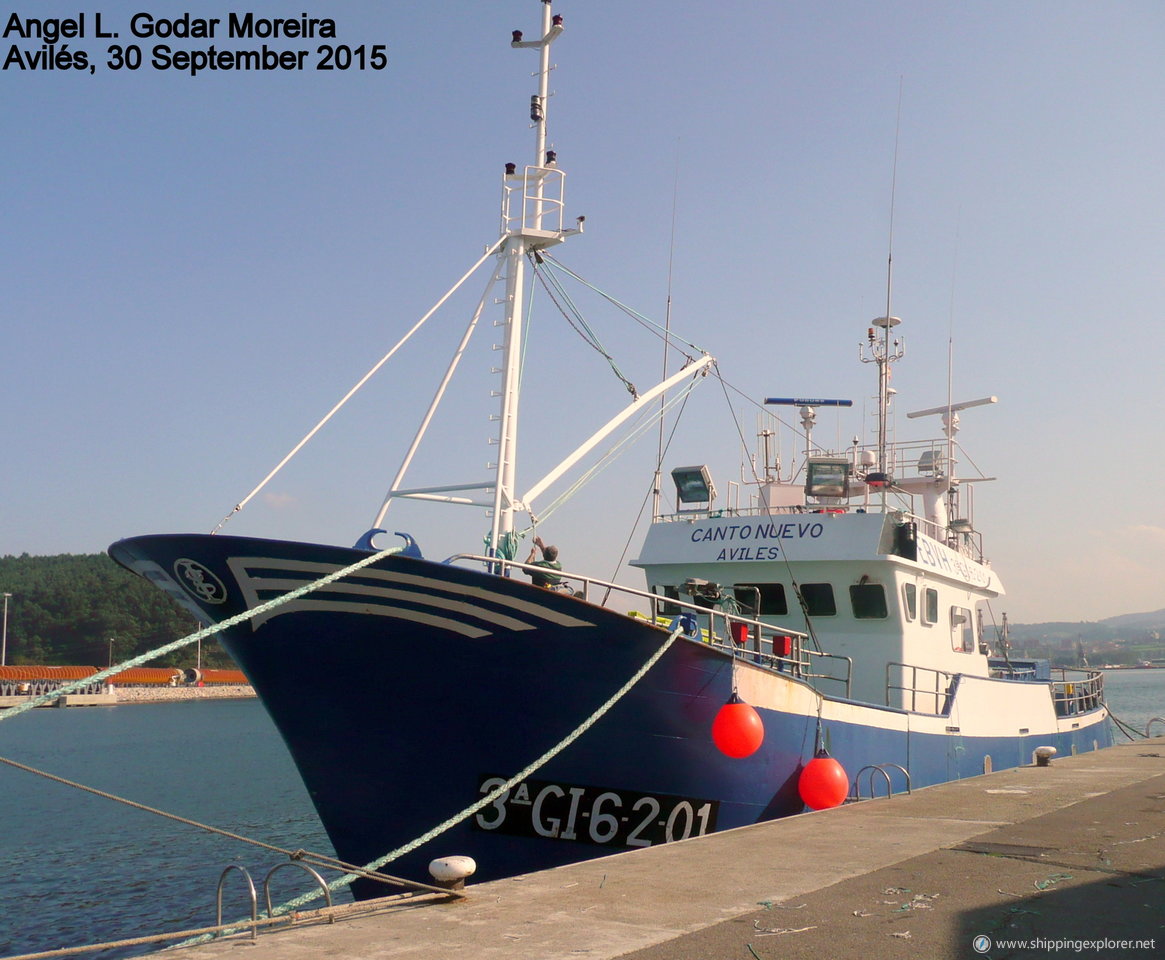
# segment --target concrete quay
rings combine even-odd
[[[224,684],[209,686],[152,687],[140,686],[105,686],[105,692],[98,694],[67,694],[45,707],[114,706],[125,703],[151,703],[219,699],[249,699],[255,696],[253,687],[241,684],[231,685]],[[24,704],[34,698],[29,695],[0,696],[0,709]]]
[[[243,956],[250,960],[505,958],[509,960],[745,960],[864,958],[1156,957],[1165,954],[1165,737],[1055,760],[1051,766],[1016,769],[641,850],[467,888],[467,900],[428,897],[381,901],[370,911],[335,908],[346,917],[333,925],[306,919],[293,927],[186,948],[188,960]]]

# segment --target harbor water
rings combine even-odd
[[[1154,717],[1165,717],[1165,669],[1160,668],[1104,670],[1106,696],[1111,714],[1143,735],[1147,723]],[[1165,734],[1165,724],[1154,724],[1152,732],[1155,737]],[[1126,742],[1126,737],[1118,732],[1115,738],[1117,742]]]
[[[0,888],[0,956],[129,938],[214,924],[216,884],[224,868],[232,862],[243,864],[259,886],[269,870],[284,859],[276,853],[222,838],[5,766],[0,766],[0,857],[6,868]],[[334,853],[285,748],[258,701],[252,699],[120,705],[112,707],[36,710],[0,723],[0,756],[154,807],[285,848]],[[278,904],[311,887],[311,877],[299,871],[281,870],[272,881],[272,901]],[[224,889],[224,921],[247,916],[250,908],[243,879],[235,872]],[[98,955],[123,956],[150,951],[150,947]]]
[[[259,882],[282,859],[278,854],[214,836],[6,766],[0,766],[0,853],[7,868],[0,889],[0,957],[202,926],[215,922],[215,887],[226,864],[242,863]],[[286,848],[333,853],[283,745],[257,700],[129,705],[69,710],[40,710],[0,723],[0,755],[123,797]],[[1165,669],[1107,671],[1106,688],[1112,713],[1140,732],[1151,717],[1165,715]],[[310,887],[309,877],[284,869],[273,879],[272,900],[280,903]],[[237,874],[227,882],[223,918],[238,919],[250,910]],[[130,956],[153,948],[112,951],[98,956]]]

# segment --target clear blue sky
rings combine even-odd
[[[1012,620],[1089,619],[1165,607],[1165,521],[1150,492],[1165,473],[1162,274],[1165,252],[1164,6],[1157,2],[869,2],[729,4],[692,0],[558,0],[568,30],[555,46],[550,135],[568,178],[568,215],[586,214],[587,233],[560,250],[559,258],[623,301],[662,319],[675,193],[673,325],[719,357],[724,376],[747,394],[850,396],[858,403],[846,420],[823,414],[818,437],[854,435],[876,384],[856,355],[870,318],[883,313],[891,180],[900,89],[893,302],[908,348],[893,377],[903,411],[945,402],[948,340],[953,336],[955,399],[999,395],[999,405],[966,412],[960,437],[982,471],[1000,479],[977,490],[976,517],[1007,590]],[[180,74],[176,71],[0,71],[4,229],[0,236],[4,466],[0,495],[0,553],[97,552],[124,535],[210,529],[496,237],[502,165],[533,159],[527,112],[535,54],[509,49],[510,30],[538,33],[538,2],[318,2],[307,13],[336,19],[338,43],[388,46],[385,71]],[[484,277],[229,525],[226,532],[350,543],[368,526]],[[620,384],[559,320],[534,331],[522,439],[528,479],[627,398]],[[569,565],[609,577],[647,487],[652,439],[544,525]],[[478,480],[491,456],[487,374],[491,328],[415,480]],[[704,426],[677,441],[668,463],[710,462],[724,486],[738,475],[737,443],[718,385],[706,384],[688,413]],[[26,0],[3,15],[96,14],[126,39],[133,12],[225,18],[230,9],[282,16],[302,8],[265,2],[83,3],[60,11]],[[480,548],[485,518],[466,509],[439,521],[394,508],[389,524],[413,531],[431,556]],[[607,346],[644,387],[660,366],[652,344],[600,310],[592,319]],[[70,40],[102,63],[107,40]],[[322,40],[290,40],[278,46],[313,50]],[[203,48],[213,41],[170,40],[172,47]]]

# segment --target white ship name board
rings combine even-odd
[[[875,555],[881,528],[881,517],[872,516],[850,517],[848,523],[839,524],[829,515],[771,519],[738,517],[705,518],[688,522],[657,523],[650,529],[637,565],[714,562],[789,560],[861,558]]]

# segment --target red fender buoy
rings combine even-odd
[[[840,763],[822,748],[803,769],[799,777],[798,788],[799,794],[805,805],[814,810],[821,810],[835,807],[844,802],[849,790],[848,776]]]
[[[738,759],[748,757],[759,748],[764,738],[763,723],[755,708],[741,700],[735,692],[732,696],[718,712],[712,725],[712,737],[717,748],[727,756]]]

